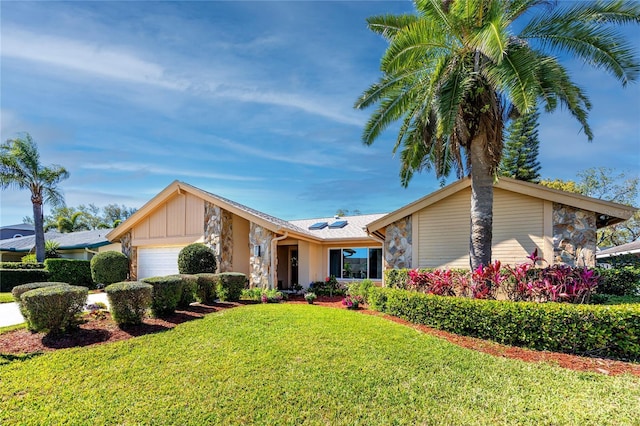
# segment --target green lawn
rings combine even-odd
[[[14,300],[12,294],[9,292],[4,292],[0,293],[0,303],[9,303],[14,302]]]
[[[382,318],[347,311],[300,304],[261,304],[226,310],[179,326],[170,331],[98,347],[63,350],[27,359],[17,359],[0,366],[0,424],[286,424],[472,424],[637,425],[640,408],[640,378],[629,376],[615,377],[571,371],[552,366],[494,357],[465,349]]]

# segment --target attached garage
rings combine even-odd
[[[141,279],[156,276],[161,276],[175,274],[179,273],[177,263],[178,255],[183,246],[171,246],[169,247],[140,247],[138,250],[138,268],[137,279]]]

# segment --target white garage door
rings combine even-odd
[[[164,247],[142,248],[138,248],[138,280],[154,276],[161,276],[174,274],[178,273],[177,261],[179,252],[183,247],[174,247]]]

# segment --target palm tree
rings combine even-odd
[[[46,167],[41,164],[37,145],[27,132],[22,138],[10,139],[0,146],[0,188],[30,189],[33,208],[36,248],[36,257],[38,262],[42,262],[45,257],[45,244],[43,224],[43,202],[59,205],[64,202],[63,196],[58,187],[59,182],[68,178],[70,174],[63,167],[56,165]]]
[[[640,68],[632,46],[613,26],[628,23],[640,23],[640,3],[628,1],[572,2],[559,7],[556,2],[536,0],[414,0],[416,14],[374,16],[367,20],[369,28],[386,39],[389,45],[381,60],[382,79],[369,87],[357,101],[354,107],[361,109],[377,105],[363,132],[363,143],[371,145],[390,124],[402,120],[393,153],[401,147],[401,183],[406,187],[415,172],[434,169],[437,178],[445,177],[454,169],[461,178],[465,169],[471,178],[470,267],[474,268],[491,263],[493,184],[503,149],[502,138],[505,118],[531,112],[538,103],[549,113],[561,105],[577,119],[589,141],[594,136],[586,120],[591,104],[582,89],[571,80],[569,73],[554,54],[561,53],[576,57],[611,74],[624,85],[637,79]],[[545,5],[544,13],[531,15],[532,10]]]

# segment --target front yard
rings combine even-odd
[[[165,332],[101,346],[62,350],[25,359],[14,357],[0,368],[0,424],[142,424],[240,424],[244,423],[375,424],[636,424],[640,401],[640,378],[628,375],[612,377],[591,373],[581,373],[543,364],[499,358],[463,348],[378,317],[347,311],[300,304],[265,304],[220,311]]]

